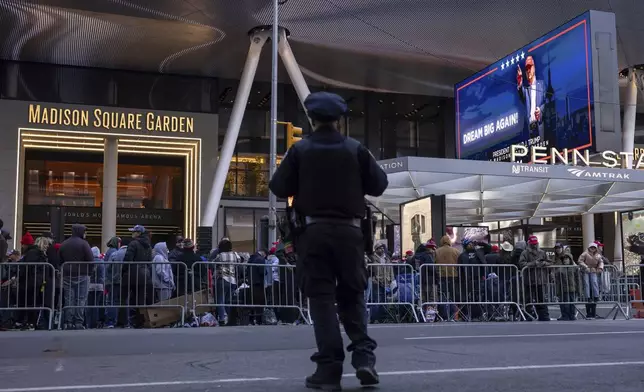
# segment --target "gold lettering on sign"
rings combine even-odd
[[[107,130],[120,130],[175,133],[194,133],[194,118],[186,116],[163,115],[151,112],[139,113],[108,111],[98,108],[91,110],[47,107],[37,104],[29,104],[28,122],[32,124],[39,124],[80,127],[90,127]]]
[[[52,108],[42,107],[39,105],[29,104],[29,115],[28,119],[29,123],[53,125],[59,125],[81,127],[89,125],[89,114],[86,110],[72,109]]]

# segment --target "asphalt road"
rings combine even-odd
[[[309,326],[288,327],[236,327],[184,329],[8,332],[0,334],[0,392],[90,391],[94,390],[135,392],[152,390],[164,392],[231,391],[305,391],[302,379],[313,370],[313,365],[308,359],[315,344]],[[382,376],[380,390],[433,391],[539,392],[552,391],[644,391],[644,322],[636,320],[626,321],[596,320],[590,321],[535,323],[440,324],[432,325],[371,326],[371,334],[379,342],[377,367]],[[360,390],[347,361],[343,383],[345,390]]]

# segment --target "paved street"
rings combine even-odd
[[[310,327],[260,327],[140,330],[106,330],[71,332],[8,332],[0,334],[0,392],[89,391],[95,389],[106,391],[136,391],[189,392],[222,390],[231,391],[305,391],[301,381],[314,368],[308,359],[314,345]],[[643,391],[644,385],[644,323],[636,320],[620,321],[597,320],[560,323],[506,323],[373,326],[370,333],[378,340],[378,369],[382,375],[380,390],[441,391],[539,392],[548,391]],[[346,366],[345,390],[359,390],[357,381]]]

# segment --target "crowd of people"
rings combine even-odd
[[[215,249],[204,255],[190,238],[177,237],[174,243],[151,243],[149,234],[141,224],[131,227],[131,238],[112,237],[107,243],[105,254],[85,241],[85,226],[73,224],[71,237],[60,243],[55,243],[53,233],[43,233],[35,238],[28,232],[20,239],[21,249],[8,249],[9,232],[3,229],[0,244],[3,257],[1,266],[0,325],[4,328],[48,328],[51,314],[43,309],[61,309],[61,324],[64,329],[142,327],[146,322],[140,308],[182,298],[194,292],[206,293],[203,303],[212,320],[208,325],[297,323],[302,321],[302,304],[295,277],[296,256],[291,245],[278,242],[270,249],[261,249],[253,254],[236,252],[229,238],[222,238]],[[368,319],[371,323],[388,322],[388,306],[398,303],[414,303],[424,321],[462,321],[490,319],[516,319],[522,311],[541,321],[551,320],[547,304],[560,303],[561,320],[574,320],[578,317],[576,304],[586,302],[585,318],[597,318],[596,305],[603,291],[602,272],[610,262],[603,254],[603,245],[596,240],[578,258],[573,257],[569,247],[557,242],[553,257],[547,257],[535,236],[530,236],[527,241],[504,241],[500,246],[462,239],[463,252],[454,247],[449,236],[444,236],[437,244],[433,239],[400,257],[389,253],[384,243],[377,243],[371,256],[366,255],[368,287],[364,297],[369,305]]]
[[[421,245],[414,251],[408,250],[402,257],[388,253],[385,243],[376,244],[373,255],[366,258],[370,275],[368,289],[364,296],[370,304],[370,322],[381,322],[388,318],[386,305],[395,302],[417,303],[422,313],[422,319],[429,322],[484,319],[507,320],[520,318],[522,312],[535,319],[542,321],[550,321],[548,305],[560,304],[561,320],[575,320],[577,316],[576,304],[585,303],[586,311],[584,317],[589,319],[598,317],[596,310],[602,291],[610,290],[610,283],[602,282],[604,267],[612,263],[603,255],[603,245],[598,241],[592,242],[578,258],[573,257],[569,247],[561,243],[555,245],[554,256],[548,257],[540,247],[537,236],[530,236],[527,241],[505,241],[499,245],[462,239],[463,252],[452,246],[452,241],[449,236],[444,236],[437,245],[433,239]],[[500,306],[489,306],[485,303],[496,303]],[[520,306],[503,306],[512,303]]]
[[[223,237],[217,247],[208,253],[200,252],[192,239],[180,237],[170,246],[165,242],[151,243],[149,234],[143,226],[137,225],[130,229],[132,236],[128,238],[113,237],[106,243],[107,251],[103,254],[98,247],[91,247],[86,238],[86,227],[75,223],[70,237],[61,243],[55,243],[53,233],[44,233],[36,238],[27,231],[20,240],[21,250],[8,250],[7,243],[13,238],[3,229],[0,244],[4,256],[0,268],[0,310],[0,327],[6,329],[20,329],[49,328],[54,315],[48,309],[62,309],[60,323],[64,329],[131,327],[136,328],[145,326],[144,315],[140,308],[169,301],[178,304],[187,294],[202,293],[201,303],[213,305],[213,319],[208,325],[280,323],[294,324],[301,320],[294,274],[294,254],[290,245],[276,242],[270,250],[262,249],[251,255],[234,251],[231,240]],[[192,313],[189,326],[199,325],[200,318]]]

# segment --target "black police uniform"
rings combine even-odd
[[[307,386],[315,389],[339,390],[345,355],[337,317],[338,313],[351,342],[348,347],[357,376],[363,385],[373,385],[379,382],[374,367],[376,342],[367,335],[365,292],[367,285],[367,277],[364,259],[364,239],[359,223],[365,212],[364,195],[380,196],[388,186],[387,176],[367,149],[356,140],[343,136],[331,123],[338,120],[348,109],[341,96],[325,92],[309,94],[304,103],[308,114],[314,122],[322,124],[309,136],[291,147],[270,182],[269,187],[276,196],[283,198],[294,196],[294,208],[298,215],[305,217],[306,226],[296,243],[298,257],[297,270],[302,291],[310,301],[310,309],[318,351],[310,359],[318,364],[316,372],[306,379]]]

